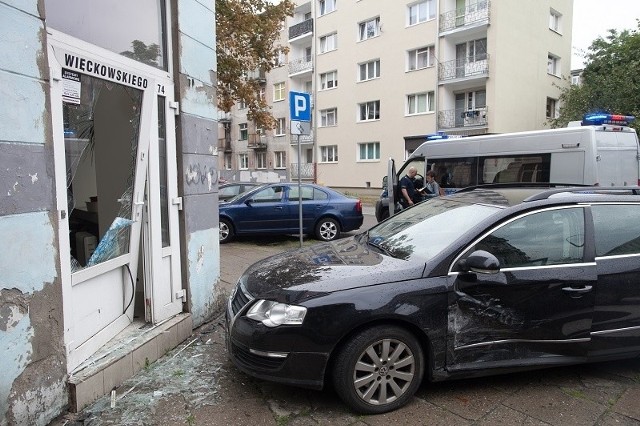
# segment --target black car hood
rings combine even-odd
[[[255,298],[270,298],[291,303],[298,302],[337,291],[417,278],[422,276],[425,267],[424,263],[413,262],[381,254],[379,250],[367,244],[365,234],[327,243],[319,243],[312,246],[275,255],[258,262],[247,269],[241,278],[241,282],[246,290]]]

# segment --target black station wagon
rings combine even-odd
[[[528,369],[634,357],[640,355],[640,187],[609,188],[524,188],[480,187],[420,203],[355,236],[280,254],[254,264],[243,274],[229,300],[227,312],[227,343],[230,357],[239,369],[258,378],[318,389],[331,382],[346,404],[361,413],[383,413],[407,404],[424,378],[433,381],[513,372]]]

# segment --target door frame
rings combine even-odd
[[[149,167],[149,146],[154,134],[157,142],[157,108],[158,82],[164,83],[169,82],[173,85],[170,73],[141,63],[52,29],[47,29],[48,61],[51,79],[50,98],[56,197],[56,211],[58,222],[58,245],[62,288],[65,350],[67,357],[67,371],[71,372],[133,321],[134,306],[131,302],[123,312],[89,338],[76,338],[80,319],[76,317],[79,311],[77,297],[86,297],[86,295],[78,296],[77,284],[109,276],[117,281],[129,282],[131,278],[126,269],[135,275],[139,259],[144,201],[145,184]],[[129,253],[73,273],[71,269],[69,226],[69,213],[67,203],[67,185],[62,96],[63,92],[62,71],[63,67],[79,73],[129,87],[133,87],[143,91],[139,125],[138,146],[133,187],[131,220],[135,221],[131,226]],[[106,75],[99,72],[87,72],[85,65],[79,61],[65,63],[65,53],[108,67],[130,74],[127,80],[115,78],[114,74]],[[134,296],[135,289],[128,285],[122,288],[124,300]],[[179,235],[173,241],[179,255]],[[175,140],[173,128],[166,125]],[[178,233],[177,218],[173,227]],[[177,185],[174,173],[173,182]]]

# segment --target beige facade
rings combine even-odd
[[[289,136],[288,95],[289,90],[310,92],[313,99],[312,136],[303,137],[301,176],[325,185],[355,191],[380,187],[389,157],[401,161],[431,133],[442,132],[452,135],[467,135],[545,129],[549,116],[557,113],[560,87],[569,84],[570,64],[573,0],[423,0],[419,1],[329,0],[301,2],[283,32],[282,41],[291,46],[286,65],[273,71],[266,78],[265,89],[268,99],[278,82],[285,82],[286,92],[284,101],[272,103],[275,117],[287,117],[287,135],[270,139],[264,148],[268,155],[278,149],[288,149],[287,172],[279,178],[297,178],[297,136]]]

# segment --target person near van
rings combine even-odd
[[[420,202],[423,198],[422,194],[415,186],[416,181],[417,169],[412,166],[408,170],[406,175],[400,180],[399,185],[401,192],[401,197],[400,202],[403,208],[406,208],[414,204]]]
[[[426,182],[424,190],[426,193],[426,197],[431,198],[437,196],[444,195],[444,190],[440,187],[435,179],[435,171],[429,170],[426,174],[426,178],[427,182]]]

